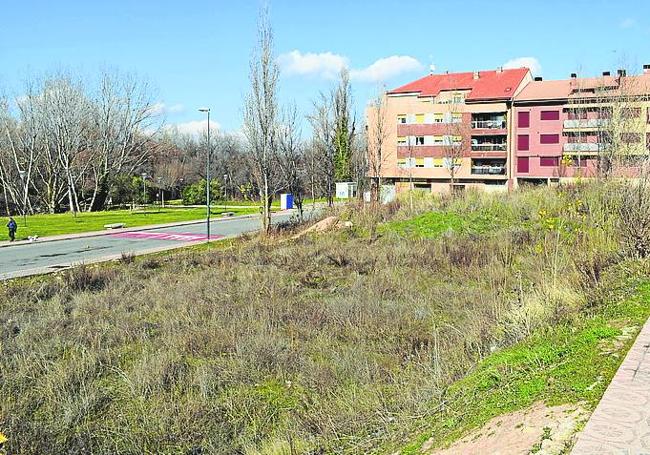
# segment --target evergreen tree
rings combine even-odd
[[[352,167],[352,154],[356,123],[354,118],[350,111],[352,103],[349,73],[347,69],[342,69],[338,86],[333,94],[334,114],[334,123],[335,131],[334,135],[335,145],[335,155],[334,159],[335,171],[335,181],[351,181],[353,172]]]

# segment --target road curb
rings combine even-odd
[[[38,267],[4,274],[0,274],[0,282],[5,282],[25,277],[48,275],[62,272],[83,265],[92,265],[101,263],[119,261],[125,253],[123,252],[83,261],[73,262],[58,264],[54,266]],[[132,252],[133,256],[141,256],[165,252],[194,246],[206,243],[204,239],[175,245],[155,247],[137,252]],[[242,233],[240,234],[234,234],[212,239],[211,242],[218,242],[231,239],[240,238],[248,233]]]

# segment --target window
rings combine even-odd
[[[586,109],[572,109],[568,111],[568,119],[571,120],[582,120],[587,119],[588,113]]]
[[[556,157],[540,157],[540,166],[545,167],[553,167],[558,166],[558,158]]]
[[[462,143],[462,136],[454,135],[456,136],[452,136],[452,141],[454,145],[458,145]]]
[[[423,114],[415,114],[415,123],[418,124],[424,124],[425,115]]]
[[[442,168],[444,163],[444,159],[442,158],[437,158],[433,159],[433,167],[440,168]]]
[[[541,134],[540,137],[540,144],[558,144],[559,142],[559,134]]]
[[[650,124],[650,107],[648,107],[647,110],[647,123]]]
[[[452,113],[451,118],[451,123],[461,123],[462,121],[462,113]]]
[[[517,162],[517,171],[520,173],[528,173],[529,171],[529,158],[527,157],[518,157]]]
[[[439,135],[435,136],[433,136],[433,145],[440,145],[444,143],[444,139],[443,136]]]
[[[436,123],[443,123],[444,118],[443,113],[434,113],[433,116],[433,122]]]
[[[406,159],[398,159],[397,162],[397,166],[400,168],[406,168],[407,166]]]
[[[398,114],[397,119],[398,124],[406,124],[407,122],[407,118],[406,114]]]
[[[518,127],[523,128],[528,128],[530,125],[530,113],[527,111],[522,111],[518,112]]]
[[[401,145],[406,145],[407,141],[407,138],[404,136],[398,136],[397,138],[397,142],[398,146]]]
[[[415,139],[415,145],[424,145],[424,136],[416,136]]]
[[[464,103],[464,95],[461,93],[454,93],[453,96],[453,103],[460,104]]]
[[[517,142],[517,149],[520,151],[528,151],[529,149],[529,135],[525,134],[526,135],[518,135]]]
[[[422,168],[424,167],[424,158],[416,158],[415,161],[415,167]]]
[[[540,120],[559,120],[559,111],[555,110],[551,110],[553,111],[541,111],[540,116]]]

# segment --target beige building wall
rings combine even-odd
[[[408,114],[429,114],[440,113],[444,114],[459,113],[463,114],[482,113],[494,113],[505,112],[509,123],[509,105],[504,102],[463,104],[450,104],[434,103],[432,98],[420,98],[416,95],[390,95],[384,97],[384,112],[383,119],[386,131],[383,147],[382,177],[387,178],[449,179],[450,175],[448,170],[444,168],[412,168],[406,169],[398,167],[397,144],[398,115]],[[460,167],[455,174],[456,179],[506,180],[507,176],[471,175],[471,160],[469,156],[464,156]],[[371,137],[377,124],[377,113],[375,108],[368,108],[366,113],[368,129],[368,136]],[[453,134],[458,124],[435,124],[440,130],[440,134]],[[465,126],[471,136],[470,124]],[[464,144],[463,148],[468,149],[470,144]],[[508,155],[508,150],[504,153],[504,157]],[[418,145],[412,148],[417,149]]]

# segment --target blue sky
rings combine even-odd
[[[366,102],[383,84],[391,88],[426,74],[433,63],[437,71],[465,71],[494,68],[513,61],[528,63],[546,78],[565,78],[572,72],[595,75],[604,70],[614,70],[623,63],[636,68],[650,61],[650,0],[448,1],[308,1],[270,0],[270,9],[282,75],[280,82],[282,102],[295,101],[302,113],[307,114],[315,97],[334,83],[332,77],[343,64],[352,70],[354,94],[359,117]],[[0,89],[20,96],[21,82],[30,75],[63,69],[90,75],[105,66],[139,74],[156,88],[155,96],[169,123],[191,130],[202,117],[195,109],[203,105],[211,107],[214,120],[226,131],[240,128],[242,99],[247,90],[247,76],[250,51],[254,43],[259,1],[172,0],[24,0],[20,2],[4,0],[1,7],[0,44]]]

